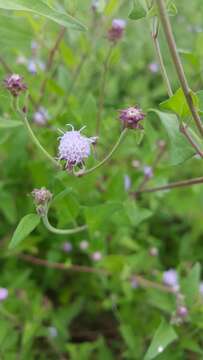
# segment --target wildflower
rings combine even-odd
[[[33,121],[36,125],[41,126],[47,125],[46,124],[49,117],[48,112],[45,108],[41,107],[39,107],[39,109],[34,113],[33,117]]]
[[[73,247],[71,243],[67,241],[68,242],[64,242],[63,247],[64,252],[68,253],[72,251]]]
[[[102,255],[101,252],[98,251],[94,252],[91,256],[92,260],[96,262],[101,260],[102,259]]]
[[[145,177],[149,179],[149,178],[153,177],[153,171],[151,167],[149,166],[144,166],[143,170]]]
[[[134,275],[131,279],[131,286],[133,289],[137,289],[139,286],[139,285],[135,276]]]
[[[151,73],[155,74],[155,73],[159,72],[159,64],[157,63],[153,63],[153,62],[149,64],[148,67]]]
[[[84,165],[84,160],[90,156],[91,150],[91,144],[94,144],[96,138],[92,137],[93,138],[88,138],[80,133],[82,129],[80,131],[76,131],[73,129],[70,131],[65,132],[60,138],[60,141],[58,151],[58,156],[59,160],[65,160],[66,164],[65,168],[69,171],[70,171],[74,168],[73,167],[78,165],[80,166]]]
[[[168,270],[163,273],[163,283],[166,285],[171,287],[175,291],[177,291],[179,288],[178,279],[178,275],[176,271],[177,270],[171,269]]]
[[[4,288],[0,288],[0,301],[1,301],[5,300],[8,296],[8,289]]]
[[[23,77],[17,74],[11,74],[13,75],[9,75],[4,81],[4,84],[5,86],[11,94],[15,97],[19,96],[20,93],[25,91],[27,88],[26,84],[24,83],[23,82]]]
[[[28,71],[33,75],[35,75],[37,72],[37,66],[36,62],[32,59],[30,59],[27,66]]]
[[[37,188],[32,191],[31,194],[33,197],[36,204],[37,205],[44,205],[49,202],[52,198],[52,193],[44,187],[40,188],[42,189],[37,189]]]
[[[183,319],[187,317],[188,315],[188,309],[184,306],[179,306],[177,309],[177,316]]]
[[[52,339],[53,338],[57,337],[58,333],[58,332],[56,328],[57,327],[51,326],[49,327],[48,328],[49,335]]]
[[[81,241],[79,245],[80,249],[84,251],[85,250],[89,247],[89,244],[87,240],[82,240],[84,241]]]
[[[159,250],[155,247],[151,247],[149,250],[149,255],[153,257],[154,257],[158,256],[159,252]]]
[[[142,127],[139,123],[140,121],[144,119],[145,115],[142,110],[137,106],[133,106],[135,107],[130,107],[119,111],[119,117],[123,124],[125,128],[136,129],[142,129]]]
[[[199,288],[199,292],[203,297],[203,280],[202,282],[200,282]]]
[[[125,191],[128,191],[130,189],[131,185],[131,179],[127,174],[125,175],[124,176],[124,187]]]
[[[124,30],[126,26],[126,22],[122,19],[114,19],[112,22],[111,28],[108,31],[108,37],[109,41],[114,42],[116,42],[122,38]]]

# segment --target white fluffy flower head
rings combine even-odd
[[[91,144],[95,143],[96,138],[92,137],[91,138],[87,138],[86,136],[81,135],[81,131],[83,128],[81,130],[77,131],[73,129],[70,131],[65,132],[60,138],[60,141],[58,151],[59,160],[66,160],[66,169],[71,170],[74,166],[83,164],[84,160],[89,157],[89,156],[91,152]]]

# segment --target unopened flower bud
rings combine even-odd
[[[33,197],[36,204],[37,205],[44,205],[49,202],[52,198],[52,193],[44,187],[40,188],[42,189],[34,189],[31,194]]]
[[[8,289],[4,288],[0,288],[0,301],[1,301],[5,300],[8,296]]]
[[[149,250],[149,252],[150,256],[154,257],[158,256],[159,252],[159,250],[155,247],[151,247]]]
[[[184,306],[179,306],[177,309],[177,316],[178,316],[183,319],[187,317],[188,315],[188,309]]]
[[[23,83],[23,77],[17,74],[13,74],[9,76],[4,80],[4,84],[5,86],[11,94],[15,97],[19,96],[21,92],[22,92],[26,91],[27,87],[25,83]]]
[[[144,128],[139,124],[140,121],[144,119],[145,115],[142,110],[139,107],[135,106],[134,107],[130,107],[119,111],[119,118],[123,124],[125,128],[136,129],[140,129]]]
[[[148,178],[148,179],[153,177],[153,171],[151,167],[149,166],[144,166],[143,171],[146,178]]]
[[[87,240],[82,240],[79,245],[80,249],[84,251],[85,250],[89,247],[89,244]]]
[[[102,259],[102,255],[101,252],[98,251],[94,252],[91,256],[92,260],[96,262],[101,260]]]
[[[122,19],[114,19],[112,22],[111,28],[108,31],[108,37],[109,41],[114,42],[116,42],[122,38],[124,30],[126,26],[126,22]]]

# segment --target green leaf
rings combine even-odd
[[[0,119],[0,128],[15,128],[23,125],[24,124],[20,121],[9,120],[1,118]]]
[[[28,214],[22,218],[15,231],[9,245],[9,249],[13,249],[14,248],[23,240],[36,228],[40,221],[40,217],[36,214]]]
[[[144,360],[149,360],[153,359],[159,355],[164,351],[167,346],[177,339],[177,335],[172,326],[169,324],[163,319],[161,323],[155,333],[151,343],[146,354],[144,358]]]
[[[147,13],[146,12],[142,5],[140,4],[139,0],[134,0],[133,3],[133,7],[128,16],[131,20],[137,20],[141,19],[145,17]]]
[[[110,221],[112,213],[114,213],[120,209],[121,209],[121,204],[117,202],[107,202],[107,203],[95,206],[90,207],[86,207],[84,212],[85,214],[86,222],[88,226],[88,230],[89,230],[91,235],[94,235],[96,231],[97,231],[102,228],[104,228],[103,229],[107,227],[107,223]]]
[[[135,201],[131,200],[128,200],[124,202],[124,208],[126,212],[132,226],[137,226],[145,220],[152,216],[153,212],[148,209],[142,208],[136,205]]]
[[[183,162],[194,155],[194,150],[184,137],[183,134],[180,133],[179,128],[179,124],[177,116],[174,114],[163,112],[156,110],[150,110],[153,111],[159,116],[160,120],[166,131],[170,142],[169,154],[170,158],[170,164],[173,165],[177,165]]]
[[[200,280],[201,268],[199,263],[198,263],[194,265],[194,266],[190,271],[186,278],[182,282],[182,286],[181,286],[183,294],[185,295],[186,304],[191,307],[192,307],[197,300],[199,296],[199,286]]]
[[[8,10],[23,11],[30,12],[38,15],[43,16],[65,27],[70,28],[70,27],[76,30],[80,30],[83,31],[87,28],[82,24],[81,24],[79,20],[76,19],[70,15],[64,12],[60,12],[52,7],[49,6],[45,1],[41,0],[34,1],[32,0],[0,0],[0,9]]]
[[[175,93],[175,94],[165,101],[160,104],[160,108],[163,110],[169,110],[174,112],[182,118],[183,117],[190,115],[191,113],[184,95],[182,88],[179,88]],[[192,93],[193,101],[196,107],[197,106],[198,108],[198,98],[196,94]]]
[[[113,14],[113,12],[115,12],[119,6],[119,1],[117,0],[109,0],[106,5],[104,11],[104,15],[109,16]]]

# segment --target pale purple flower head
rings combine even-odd
[[[0,301],[1,301],[5,300],[8,296],[8,289],[4,288],[0,288]]]
[[[35,75],[37,72],[37,65],[35,61],[36,60],[30,59],[28,62],[27,68],[29,72],[33,75]]]
[[[101,252],[97,251],[93,253],[92,253],[91,257],[93,261],[95,261],[96,262],[101,260],[102,259],[102,255]]]
[[[36,204],[37,205],[44,205],[49,202],[52,198],[52,193],[44,187],[40,188],[42,189],[37,189],[37,188],[32,191],[31,194],[33,197]]]
[[[51,326],[49,327],[48,328],[49,335],[52,339],[53,338],[57,337],[58,333],[58,332],[56,328],[57,327]]]
[[[39,109],[34,113],[33,117],[33,121],[36,125],[41,126],[45,126],[47,123],[49,117],[48,112],[45,108],[41,107],[39,107]]]
[[[173,291],[177,291],[179,289],[178,276],[178,275],[175,269],[170,269],[166,271],[163,274],[163,283],[168,286],[172,287],[175,290]]]
[[[181,318],[182,319],[186,318],[188,315],[188,311],[187,307],[183,306],[179,306],[177,309],[177,316]]]
[[[74,166],[78,165],[80,166],[84,164],[84,160],[90,156],[91,152],[91,144],[94,144],[96,139],[95,137],[88,138],[85,136],[81,135],[81,131],[82,129],[79,131],[75,131],[74,129],[66,132],[60,137],[60,141],[58,149],[58,156],[59,160],[64,160],[66,161],[66,165],[65,167],[68,171],[72,170]]]
[[[80,249],[83,251],[87,250],[87,249],[89,246],[89,242],[86,240],[82,240],[79,245]]]
[[[114,19],[112,22],[111,28],[108,31],[108,37],[109,41],[114,42],[116,42],[122,38],[123,34],[124,31],[126,26],[126,22],[122,19]]]
[[[149,166],[144,166],[143,171],[146,178],[148,178],[148,179],[153,177],[153,171],[151,167]]]
[[[139,285],[135,276],[132,277],[130,283],[131,281],[131,286],[133,289],[137,289],[139,286]]]
[[[119,111],[119,118],[123,124],[125,128],[136,129],[142,129],[142,127],[139,123],[140,121],[144,119],[145,115],[143,111],[137,106],[132,106],[125,109]]]
[[[203,296],[203,281],[201,281],[199,287],[199,291],[202,296]]]
[[[72,251],[73,247],[71,243],[67,241],[68,242],[64,242],[63,247],[63,251],[67,253],[70,253]]]
[[[5,86],[11,94],[15,97],[19,96],[20,93],[26,91],[27,87],[25,83],[23,83],[23,77],[17,74],[11,74],[13,75],[9,75],[4,81],[4,84]]]
[[[128,191],[130,188],[132,184],[131,179],[129,176],[130,175],[125,174],[127,175],[124,175],[124,187],[125,191]]]
[[[148,67],[149,67],[150,72],[155,74],[155,73],[159,72],[159,64],[157,63],[152,63],[154,62],[150,63]]]

